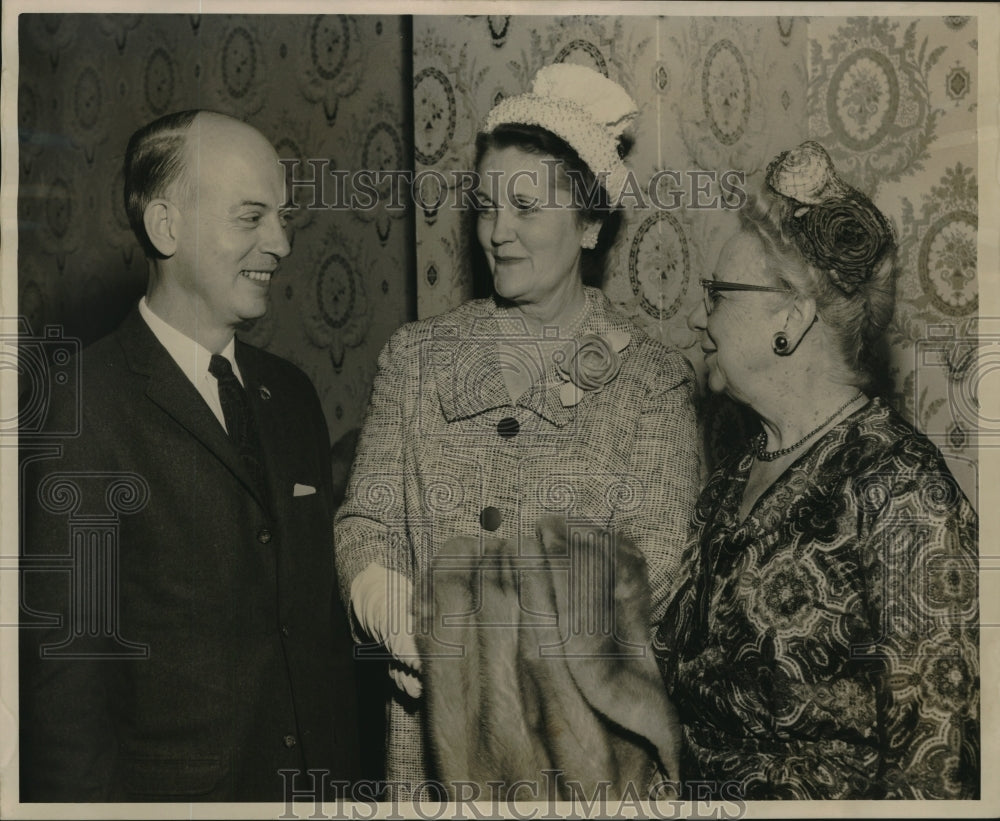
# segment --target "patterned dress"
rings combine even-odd
[[[974,798],[979,794],[978,519],[935,447],[880,400],[874,400],[823,436],[762,495],[742,524],[736,515],[753,461],[752,454],[737,454],[718,469],[702,493],[695,510],[693,538],[686,551],[677,592],[654,640],[654,651],[684,726],[686,779],[706,780],[732,798],[739,789],[746,799]]]
[[[550,514],[583,520],[627,535],[645,555],[651,590],[651,634],[663,613],[684,545],[700,478],[700,451],[692,402],[694,375],[688,362],[615,312],[601,291],[587,288],[587,309],[578,334],[626,334],[629,338],[617,376],[600,390],[586,391],[578,405],[563,405],[554,356],[569,340],[528,338],[492,300],[475,300],[445,314],[401,327],[383,350],[346,497],[335,519],[337,567],[346,602],[352,579],[373,561],[413,579],[418,600],[433,554],[453,536],[483,536],[519,541],[534,539],[538,519]],[[423,742],[420,703],[395,692],[388,716],[387,778],[415,785],[429,776]],[[526,364],[540,360],[550,363],[533,388],[512,403],[503,379],[497,339],[504,339],[506,356],[521,343],[527,348]]]

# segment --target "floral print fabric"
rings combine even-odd
[[[979,794],[978,518],[950,475],[936,447],[877,399],[823,436],[761,496],[743,523],[736,515],[753,460],[751,453],[737,455],[721,465],[700,496],[674,597],[653,642],[662,672],[685,728],[685,780],[702,780],[731,797],[735,781],[745,799],[974,798]]]

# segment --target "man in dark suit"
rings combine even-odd
[[[115,332],[82,352],[79,403],[53,404],[48,417],[53,430],[75,430],[55,458],[29,459],[22,468],[21,788],[23,801],[282,801],[289,797],[328,797],[323,784],[356,778],[358,753],[353,666],[347,621],[338,598],[332,550],[332,481],[327,427],[314,387],[291,363],[234,339],[238,324],[263,315],[277,263],[291,251],[284,231],[284,178],[274,149],[256,129],[219,113],[191,111],[165,116],[132,135],[125,157],[126,209],[151,264],[146,296]]]

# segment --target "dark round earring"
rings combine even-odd
[[[784,332],[777,332],[773,338],[772,346],[775,353],[779,355],[787,355],[789,352],[789,340],[787,336]]]

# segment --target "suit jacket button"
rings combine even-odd
[[[290,637],[290,630],[287,625],[282,625],[280,629],[282,636],[286,637]]]
[[[297,740],[294,735],[289,734],[284,736],[283,741],[285,747],[290,749],[296,746]]]
[[[266,544],[270,542],[272,538],[272,532],[267,528],[261,528],[257,534],[257,540],[262,544]]]
[[[506,439],[516,436],[519,432],[520,426],[518,420],[509,416],[500,420],[497,424],[497,431],[499,436]]]
[[[497,507],[489,506],[482,509],[480,516],[480,522],[483,529],[491,532],[497,530],[500,526],[503,520],[501,511]]]

